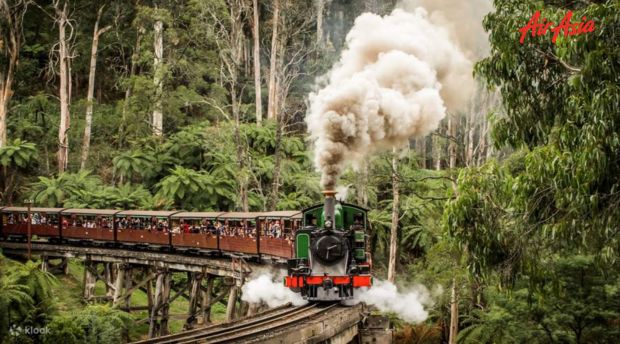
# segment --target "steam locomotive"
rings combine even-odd
[[[356,289],[371,286],[372,280],[370,273],[371,261],[366,249],[367,210],[358,206],[336,201],[334,191],[324,191],[325,199],[324,203],[303,210],[303,227],[296,232],[293,258],[288,260],[288,273],[284,280],[285,286],[296,292],[301,294],[304,299],[312,301],[341,301],[353,298]]]

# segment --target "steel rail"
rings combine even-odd
[[[289,314],[315,307],[314,305],[309,305],[296,307],[292,307],[288,304],[262,312],[250,317],[246,317],[229,323],[216,324],[181,332],[180,333],[154,338],[134,342],[133,344],[159,344],[178,343],[204,336],[206,332],[210,335],[215,335],[229,331],[236,331],[248,326],[254,326],[261,323],[280,318]]]
[[[247,339],[254,338],[263,334],[285,327],[294,323],[302,322],[319,314],[324,313],[339,305],[337,304],[332,304],[326,307],[321,307],[317,304],[313,304],[296,310],[285,315],[268,319],[252,324],[241,327],[224,329],[216,332],[206,332],[194,336],[185,340],[178,342],[179,344],[202,343],[216,344],[217,343],[225,343]]]

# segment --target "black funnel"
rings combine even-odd
[[[325,197],[324,204],[324,208],[325,222],[326,224],[328,220],[331,224],[331,226],[324,225],[326,229],[333,230],[335,227],[335,204],[336,198],[335,200],[336,191],[330,190],[324,190],[323,193]]]

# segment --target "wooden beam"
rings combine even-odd
[[[123,265],[122,264],[118,264],[114,291],[113,298],[113,305],[117,305],[118,301],[120,300],[120,296],[123,286],[124,281],[125,269]]]
[[[107,288],[111,288],[112,290],[116,290],[116,287],[106,280],[105,277],[100,274],[99,273],[96,269],[92,268],[92,266],[86,266],[85,264],[85,268],[87,269],[95,276],[96,280],[100,280],[100,281],[104,282]]]
[[[227,321],[232,321],[233,319],[234,321],[237,298],[237,287],[235,286],[231,286],[229,294],[226,313],[226,317]]]
[[[202,295],[202,302],[201,306],[202,310],[203,323],[211,323],[210,317],[212,293],[213,286],[215,278],[213,275],[207,274],[206,276],[207,284],[206,288],[200,287]]]
[[[125,290],[125,292],[118,298],[124,298],[129,297],[132,293],[138,289],[142,288],[143,286],[156,277],[157,277],[157,273],[150,273],[146,278],[137,284],[134,285],[130,288]],[[149,289],[151,288],[147,288],[147,294]]]

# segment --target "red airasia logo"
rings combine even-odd
[[[521,34],[520,43],[523,44],[528,33],[531,31],[531,36],[533,37],[546,35],[550,30],[553,34],[552,41],[555,45],[558,36],[562,33],[565,37],[588,33],[595,31],[595,22],[592,20],[587,21],[587,19],[584,15],[581,22],[573,23],[571,20],[573,15],[573,11],[568,11],[559,24],[554,27],[555,23],[544,18],[540,22],[541,11],[536,11],[526,26],[525,26],[518,30]]]

